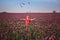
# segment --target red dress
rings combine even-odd
[[[29,18],[27,19],[26,17],[25,23],[26,21],[26,26],[29,26],[31,19]]]

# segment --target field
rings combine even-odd
[[[0,16],[0,40],[60,40],[60,13],[1,13]],[[37,18],[35,19],[37,20],[31,21],[30,26],[26,29],[25,21],[23,20],[21,20],[19,19],[26,18],[27,14],[29,17],[30,18]]]

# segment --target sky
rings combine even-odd
[[[10,12],[19,13],[24,12],[22,13],[29,12],[52,12],[54,10],[58,12],[60,12],[60,0],[0,0],[0,12]]]

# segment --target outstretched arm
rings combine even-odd
[[[22,20],[26,20],[24,19],[19,19]]]
[[[34,18],[30,20],[35,20],[37,18]]]

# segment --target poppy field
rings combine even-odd
[[[32,14],[28,13],[19,13],[21,14],[17,13],[7,13],[9,14],[5,13],[1,13],[3,14],[0,14],[0,40],[60,40],[60,15],[59,13],[55,14],[57,13],[53,14],[55,13],[30,13]],[[36,20],[31,21],[29,27],[28,26],[26,30],[26,28],[25,21],[19,19],[24,18],[28,15],[30,18],[36,18]]]

